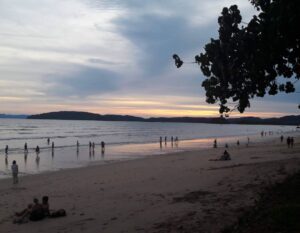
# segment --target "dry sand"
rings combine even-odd
[[[225,148],[220,148],[156,156],[130,161],[65,170],[57,172],[21,177],[19,185],[13,186],[11,179],[0,180],[0,232],[6,233],[13,232],[49,233],[80,232],[109,232],[113,233],[126,232],[130,233],[137,232],[219,232],[224,227],[236,221],[246,208],[254,204],[259,192],[265,187],[275,182],[282,181],[286,176],[300,170],[300,138],[298,134],[294,148],[289,148],[278,140],[266,142],[254,143],[248,147],[244,146],[228,148],[232,161],[208,161],[221,155]],[[65,208],[68,215],[65,217],[21,224],[12,224],[14,212],[23,209],[35,196],[40,198],[44,195],[50,196],[50,209]]]

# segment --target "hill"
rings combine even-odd
[[[202,123],[225,124],[243,124],[280,125],[300,125],[300,115],[294,116],[286,116],[278,118],[268,118],[264,119],[256,117],[227,118],[218,117],[218,118],[192,117],[175,117],[169,118],[165,117],[153,118],[146,118],[138,117],[127,115],[103,115],[92,113],[87,112],[67,111],[63,111],[59,112],[52,112],[33,115],[26,117],[29,119],[46,119],[69,120],[85,120],[108,121],[129,121],[152,122],[171,122],[194,123]]]
[[[58,112],[55,112],[45,113],[34,115],[28,116],[28,119],[47,119],[68,120],[90,120],[109,121],[144,121],[144,118],[137,117],[126,115],[103,115],[92,113],[86,112],[66,111],[62,111]]]

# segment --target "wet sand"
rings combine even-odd
[[[1,232],[76,232],[109,232],[113,233],[127,232],[218,232],[224,227],[236,221],[238,216],[248,207],[254,204],[259,192],[272,183],[282,181],[286,176],[295,172],[300,169],[300,138],[298,133],[295,142],[294,148],[287,148],[286,143],[280,143],[279,138],[257,143],[251,143],[247,148],[246,144],[227,148],[233,160],[227,161],[209,161],[220,156],[225,148],[208,149],[199,151],[180,152],[173,154],[159,155],[133,160],[59,171],[21,177],[18,185],[14,186],[11,179],[0,179],[0,226]],[[51,209],[65,208],[67,212],[67,217],[20,224],[12,224],[14,212],[22,209],[35,197],[41,198],[44,194],[49,196]]]

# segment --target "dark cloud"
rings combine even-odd
[[[145,75],[156,75],[162,72],[166,66],[173,62],[172,53],[185,54],[192,51],[195,55],[199,53],[198,49],[204,46],[206,42],[208,42],[210,37],[216,34],[217,28],[215,23],[206,26],[198,27],[193,27],[185,18],[178,16],[168,16],[168,17],[155,14],[145,14],[138,17],[130,17],[130,16],[119,18],[115,22],[120,33],[132,42],[142,53],[143,57],[138,57],[137,59],[142,70],[145,71]],[[193,57],[188,60],[194,60]]]
[[[85,97],[93,95],[98,94],[106,93],[117,89],[120,82],[120,78],[118,74],[107,70],[87,67],[82,67],[78,72],[74,72],[65,76],[60,76],[48,77],[46,82],[52,84],[51,86],[54,87],[47,90],[47,94],[57,96],[72,96]]]

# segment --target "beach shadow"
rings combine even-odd
[[[204,197],[208,195],[211,195],[215,193],[208,191],[197,190],[199,191],[196,191],[190,192],[181,197],[174,197],[172,203],[184,202],[193,203],[197,202]]]

